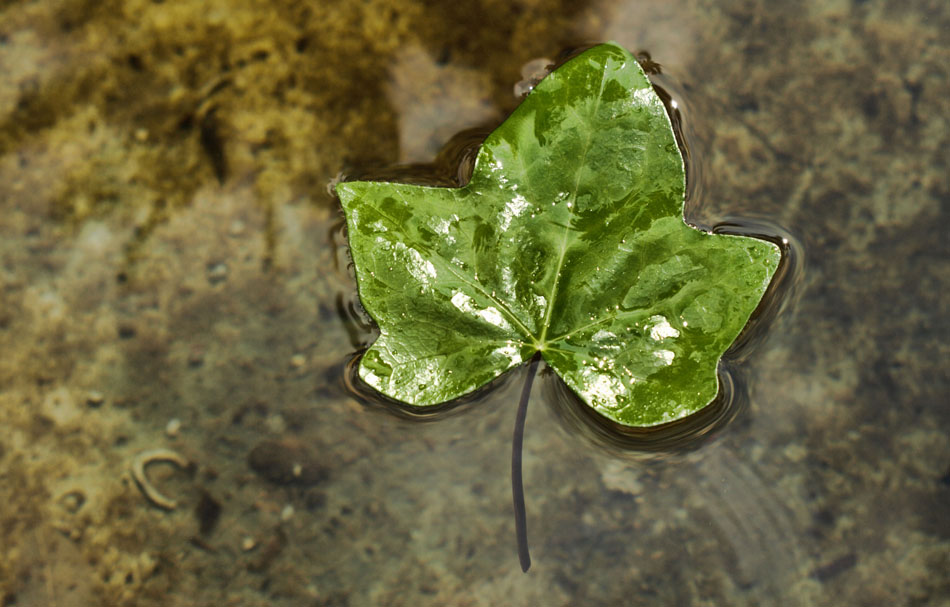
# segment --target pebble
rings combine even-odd
[[[213,264],[210,264],[207,269],[207,279],[210,284],[214,285],[226,280],[228,275],[228,267],[226,263],[217,263]]]
[[[86,403],[88,407],[94,408],[98,408],[103,404],[104,400],[104,396],[101,392],[97,391],[90,391],[86,397]]]
[[[76,489],[65,494],[59,499],[60,503],[67,512],[74,514],[78,512],[86,502],[86,495],[80,490]]]
[[[303,367],[306,363],[306,357],[302,354],[296,354],[291,357],[290,362],[291,366],[297,369]]]
[[[266,428],[271,434],[280,435],[286,431],[287,427],[287,423],[284,417],[279,412],[265,417],[264,424]]]
[[[183,423],[177,418],[171,418],[166,425],[165,432],[167,436],[172,437],[176,437],[180,432],[181,427]]]
[[[289,521],[293,516],[296,511],[292,505],[288,504],[282,509],[281,514],[281,521],[285,522]]]
[[[253,550],[256,547],[257,543],[255,539],[249,536],[245,536],[242,541],[241,546],[242,550],[246,552]]]
[[[187,362],[190,367],[194,368],[199,367],[203,364],[205,351],[203,347],[199,345],[193,345],[189,351]]]

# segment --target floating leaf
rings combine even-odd
[[[584,402],[609,419],[626,426],[650,426],[679,419],[711,403],[718,391],[717,364],[757,307],[781,259],[777,245],[750,237],[707,233],[686,224],[683,218],[685,179],[683,162],[666,109],[634,57],[616,44],[601,44],[573,58],[543,79],[502,125],[489,135],[479,150],[470,182],[460,189],[377,182],[345,182],[336,186],[346,215],[350,245],[362,305],[379,326],[380,336],[362,357],[358,372],[364,381],[391,398],[416,406],[444,403],[469,393],[538,353]]]

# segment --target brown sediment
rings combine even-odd
[[[948,11],[946,2],[767,3],[761,0],[569,3],[546,0],[460,2],[243,0],[103,1],[3,2],[0,14],[0,532],[0,603],[154,607],[171,604],[289,605],[628,604],[631,592],[660,604],[799,604],[890,604],[935,602],[950,595],[947,576],[946,340],[936,339],[946,317],[948,158]],[[325,235],[339,216],[324,185],[340,171],[369,170],[399,161],[403,139],[434,156],[453,122],[452,107],[510,111],[521,64],[572,44],[606,40],[649,50],[678,88],[706,181],[690,207],[698,219],[714,224],[726,215],[775,217],[802,238],[809,265],[802,299],[749,363],[750,404],[707,449],[647,466],[589,450],[589,442],[557,429],[539,398],[524,452],[536,551],[550,566],[512,580],[510,515],[499,456],[507,447],[512,385],[499,401],[483,396],[433,424],[407,422],[348,396],[341,386],[342,362],[372,332],[356,326],[351,341],[336,312],[355,300],[355,288]],[[122,469],[158,441],[201,461],[200,484],[224,507],[202,550],[191,543],[203,523],[181,499],[171,514],[148,506]],[[248,468],[247,455],[258,442],[290,438],[313,448],[330,474],[316,484],[272,483]],[[227,279],[209,284],[208,263],[226,263]],[[163,432],[172,417],[186,424],[174,440]],[[300,370],[287,363],[299,352],[307,358]],[[62,497],[81,488],[86,503]],[[313,415],[301,425],[292,409]]]

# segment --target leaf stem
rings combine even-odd
[[[523,572],[527,572],[531,564],[527,540],[526,517],[526,512],[522,476],[522,449],[527,407],[533,382],[541,356],[539,352],[531,359],[526,380],[522,392],[517,412],[512,444],[511,479],[516,531],[520,564]]]

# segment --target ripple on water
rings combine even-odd
[[[720,388],[718,395],[707,407],[683,419],[649,428],[629,428],[608,420],[588,407],[555,375],[546,370],[543,385],[545,398],[565,427],[588,438],[592,444],[612,452],[638,458],[660,458],[698,448],[747,408],[746,390],[735,369],[765,337],[766,329],[799,294],[804,270],[801,242],[769,217],[728,217],[712,227],[698,226],[714,233],[751,236],[775,242],[782,250],[782,261],[764,297],[745,328],[721,361],[718,372]],[[348,175],[347,179],[376,180],[458,188],[469,181],[480,145],[492,129],[477,128],[464,130],[449,140],[432,163],[396,166],[369,170],[359,175]],[[664,74],[646,51],[637,54],[669,114],[684,161],[687,176],[686,209],[695,211],[701,208],[704,198],[706,172],[701,158],[691,155],[697,136],[686,117],[693,112],[683,87],[675,80]],[[404,418],[433,420],[463,409],[462,405],[483,400],[489,391],[512,376],[508,373],[460,399],[439,406],[413,407],[381,395],[360,379],[357,373],[359,358],[358,352],[346,364],[342,379],[345,391],[364,404],[380,406]],[[354,295],[339,294],[337,310],[350,335],[354,348],[362,350],[375,339],[376,331],[360,312]],[[553,64],[559,65],[589,47],[583,46],[565,50]]]

